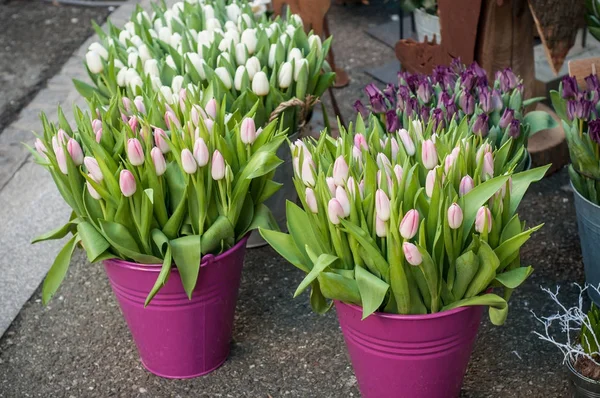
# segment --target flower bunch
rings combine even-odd
[[[190,94],[171,105],[138,97],[133,101],[117,96],[105,107],[92,103],[93,117],[75,108],[76,129],[70,127],[59,108],[59,124],[50,123],[42,114],[43,132],[35,141],[35,149],[30,148],[37,161],[50,172],[63,198],[73,211],[69,223],[33,241],[61,238],[69,233],[74,234],[57,257],[43,285],[43,299],[46,303],[55,292],[64,276],[75,246],[81,241],[91,263],[114,257],[147,264],[163,263],[163,269],[147,300],[147,304],[168,278],[172,263],[176,264],[187,294],[191,295],[197,280],[202,255],[217,254],[231,247],[258,225],[270,225],[270,211],[262,203],[280,187],[272,179],[275,169],[282,161],[274,154],[285,138],[285,133],[275,121],[257,130],[253,117],[258,104],[247,114],[227,114],[225,106],[206,96],[204,101]]]
[[[369,109],[359,100],[354,103],[354,108],[364,116],[370,111],[378,115],[381,123],[385,125],[388,131],[395,131],[408,125],[410,120],[421,119],[426,123],[431,120],[434,124],[434,131],[443,130],[453,120],[460,120],[467,115],[470,129],[474,134],[488,138],[494,147],[499,147],[507,141],[515,142],[512,157],[522,147],[526,147],[528,137],[538,131],[554,126],[554,120],[544,111],[535,111],[525,114],[525,107],[543,98],[523,99],[523,86],[519,78],[508,68],[496,73],[495,80],[490,84],[485,70],[475,63],[467,67],[455,59],[451,66],[437,66],[430,75],[411,74],[407,72],[398,72],[399,85],[395,86],[390,84],[382,91],[373,84],[368,85],[365,90],[369,100]],[[528,160],[527,153],[520,153],[520,170],[524,169]]]
[[[258,102],[254,122],[263,127],[273,116],[286,111],[286,125],[292,132],[305,121],[317,100],[332,83],[335,77],[325,59],[332,39],[322,42],[318,35],[306,34],[300,16],[290,14],[284,19],[269,20],[265,15],[256,19],[252,5],[237,0],[230,3],[216,0],[207,0],[200,2],[177,2],[170,8],[160,4],[151,16],[139,7],[121,30],[110,23],[108,32],[96,29],[101,41],[90,45],[86,58],[86,65],[94,87],[75,80],[76,86],[81,94],[88,99],[97,96],[107,99],[119,93],[132,99],[143,93],[158,93],[170,104],[177,100],[181,89],[211,88],[212,95],[220,101],[224,98],[229,109],[238,109],[245,114]]]
[[[571,162],[569,169],[569,175],[574,186],[580,194],[595,204],[600,204],[600,112],[600,84],[597,75],[591,75],[585,78],[586,89],[579,88],[575,77],[565,76],[559,86],[559,91],[551,91],[551,97],[554,108],[557,114],[562,120],[570,152]]]
[[[464,118],[461,128],[452,123],[449,131],[438,130],[438,136],[434,137],[431,122],[423,133],[411,125],[393,138],[376,123],[370,123],[368,130],[359,114],[356,124],[347,130],[340,126],[340,138],[335,139],[325,133],[317,140],[296,141],[292,146],[296,171],[295,184],[304,209],[287,202],[288,234],[261,229],[262,236],[288,261],[307,273],[295,294],[311,286],[311,304],[316,311],[323,312],[329,308],[326,298],[362,305],[364,318],[375,311],[402,314],[426,314],[468,305],[490,305],[490,318],[497,324],[503,323],[507,314],[507,301],[513,289],[520,285],[532,271],[532,267],[520,267],[519,249],[539,227],[526,229],[515,211],[529,185],[543,176],[547,168],[539,168],[515,174],[493,172],[505,169],[506,151],[486,144],[476,145],[479,138],[468,133],[468,121]],[[504,297],[487,292],[491,286],[504,286]]]

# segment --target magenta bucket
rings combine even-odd
[[[222,365],[229,355],[235,310],[245,252],[247,236],[229,250],[217,256],[207,255],[203,257],[198,281],[190,301],[183,287],[180,276],[176,268],[172,268],[168,281],[156,295],[148,306],[144,309],[144,303],[158,276],[162,265],[139,264],[120,260],[105,260],[104,265],[113,290],[137,347],[144,367],[157,376],[176,379],[191,378],[207,374]]]
[[[400,315],[375,313],[361,321],[363,308],[335,301],[336,310],[361,393],[364,398],[395,398],[399,397],[422,398],[447,398],[458,397],[477,333],[484,306],[463,307],[434,314],[422,315]]]

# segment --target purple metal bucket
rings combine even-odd
[[[360,390],[364,398],[394,398],[398,397],[425,398],[445,398],[458,397],[477,333],[484,307],[464,307],[429,315],[399,315],[375,313],[361,322],[362,308],[357,306],[335,301],[338,317],[354,369]]]
[[[156,280],[162,265],[152,265],[140,264],[119,260],[105,260],[104,265],[114,293],[137,346],[143,366],[149,371],[158,376],[177,379],[191,378],[207,374],[222,365],[229,355],[235,310],[245,252],[247,236],[232,248],[216,257],[209,255],[203,257],[198,281],[190,301],[186,295],[177,269],[173,268],[167,282],[145,309],[144,303]]]

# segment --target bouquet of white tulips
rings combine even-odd
[[[469,305],[489,305],[492,323],[503,324],[508,312],[507,302],[513,289],[519,286],[532,272],[532,267],[521,267],[519,249],[540,226],[528,229],[515,212],[529,184],[542,178],[547,167],[513,174],[517,160],[507,164],[510,142],[495,150],[485,139],[468,132],[468,118],[452,122],[440,136],[432,135],[433,125],[412,124],[409,131],[402,129],[396,135],[382,130],[379,123],[370,123],[368,130],[359,114],[356,124],[347,130],[340,126],[340,138],[335,139],[325,133],[317,140],[296,141],[292,146],[296,171],[295,182],[304,210],[292,203],[286,203],[289,234],[261,229],[262,236],[288,261],[308,274],[297,289],[296,295],[311,286],[310,300],[314,311],[323,312],[330,308],[326,298],[361,305],[364,318],[376,311],[399,314],[427,314]],[[488,291],[491,287],[504,287],[503,297]]]
[[[270,211],[263,204],[280,186],[271,180],[275,169],[282,161],[274,154],[287,135],[276,121],[258,130],[253,119],[259,104],[255,104],[248,114],[226,113],[226,106],[206,97],[204,102],[190,94],[182,95],[173,106],[138,97],[132,101],[117,94],[107,106],[93,106],[93,117],[75,108],[76,128],[72,129],[59,109],[59,124],[52,124],[42,114],[43,132],[35,141],[35,150],[30,148],[38,163],[49,171],[65,201],[74,210],[70,219],[65,225],[38,238],[33,242],[73,235],[58,255],[43,285],[43,301],[48,302],[65,276],[75,246],[81,242],[91,263],[114,257],[149,264],[163,263],[163,269],[147,299],[147,304],[168,278],[172,263],[176,265],[187,293],[191,295],[197,281],[202,256],[209,253],[218,254],[230,248],[258,225],[272,225]]]
[[[258,102],[254,118],[257,126],[263,126],[281,113],[285,113],[285,126],[290,128],[290,134],[306,122],[310,112],[318,99],[333,82],[335,77],[325,59],[332,39],[322,42],[318,35],[306,35],[300,16],[288,14],[286,19],[269,20],[265,15],[256,18],[252,6],[245,2],[233,1],[229,4],[220,0],[208,0],[201,2],[178,2],[169,9],[163,5],[155,5],[152,16],[138,8],[122,30],[109,23],[108,33],[96,28],[101,41],[91,45],[86,56],[86,65],[94,86],[75,80],[76,87],[83,96],[90,99],[96,96],[105,102],[117,93],[132,98],[143,93],[159,93],[169,105],[176,101],[182,88],[210,88],[211,95],[220,102],[224,98],[228,107],[246,113]]]

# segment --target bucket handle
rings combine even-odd
[[[215,261],[215,256],[212,254],[208,253],[201,258],[201,265],[206,266],[210,265],[211,264]]]

